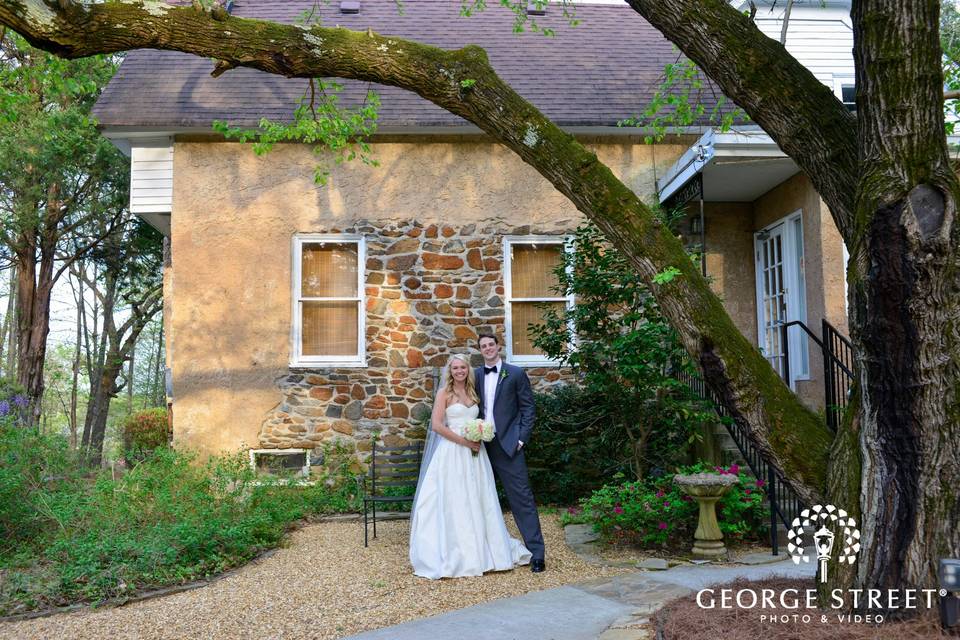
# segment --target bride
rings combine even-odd
[[[491,464],[482,445],[468,440],[462,436],[463,424],[479,415],[479,409],[473,371],[466,357],[458,354],[451,357],[445,372],[445,383],[437,395],[431,419],[432,431],[428,438],[412,512],[409,557],[416,575],[432,579],[481,575],[485,572],[507,570],[530,561],[531,554],[520,541],[509,536],[499,503]]]

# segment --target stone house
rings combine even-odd
[[[239,68],[213,80],[211,61],[171,52],[130,52],[95,108],[103,132],[132,157],[131,209],[164,233],[167,240],[164,319],[176,444],[209,453],[243,448],[310,451],[335,438],[360,451],[368,450],[372,433],[389,445],[420,437],[436,385],[435,374],[452,353],[473,351],[478,331],[494,331],[503,338],[505,359],[526,367],[537,388],[559,383],[564,373],[533,348],[525,330],[541,303],[574,304],[550,291],[550,273],[566,237],[584,218],[545,179],[474,127],[407,92],[378,86],[382,104],[373,149],[379,168],[355,162],[334,166],[326,186],[313,183],[316,159],[305,145],[281,145],[263,158],[212,133],[214,119],[254,127],[261,117],[288,118],[306,83]],[[706,270],[741,330],[766,350],[776,367],[779,356],[767,335],[788,319],[818,325],[822,317],[845,329],[844,249],[826,208],[804,175],[762,132],[748,126],[723,134],[703,125],[675,131],[661,144],[644,144],[642,131],[616,125],[642,109],[658,85],[663,67],[678,55],[671,45],[625,4],[597,1],[576,5],[580,25],[571,29],[556,8],[535,19],[556,29],[556,37],[512,33],[514,14],[497,6],[463,19],[456,1],[418,0],[399,14],[393,2],[322,3],[322,23],[404,36],[449,48],[475,42],[485,47],[497,73],[560,125],[584,141],[641,197],[679,200],[695,184],[702,184],[683,229],[706,249]],[[853,77],[848,5],[794,7],[789,47],[846,100]],[[792,382],[812,405],[823,405],[817,387],[817,355],[792,336],[798,356],[791,359]],[[242,16],[294,21],[311,1],[237,0],[232,11]],[[780,34],[777,6],[761,8],[756,21],[766,32]],[[365,83],[343,82],[342,102],[360,101],[368,88]]]

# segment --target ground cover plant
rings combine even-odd
[[[281,544],[285,531],[296,521],[311,515],[357,511],[358,485],[345,466],[334,463],[342,453],[332,448],[328,455],[333,471],[319,481],[305,486],[294,478],[265,482],[252,471],[242,453],[198,461],[190,454],[159,446],[128,472],[116,478],[110,470],[90,474],[60,437],[39,435],[35,430],[21,426],[7,416],[0,426],[0,616],[76,602],[95,602],[128,595],[142,590],[204,578],[243,563],[264,550]]]

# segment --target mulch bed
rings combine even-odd
[[[917,640],[957,638],[957,635],[948,635],[940,628],[939,616],[936,608],[908,621],[887,621],[880,625],[861,623],[843,623],[838,620],[838,612],[831,610],[814,610],[809,612],[810,622],[793,622],[793,614],[803,614],[809,610],[769,610],[733,608],[727,609],[703,609],[698,606],[694,595],[673,601],[653,616],[652,622],[662,640],[697,640],[701,639],[746,640],[798,640]],[[721,586],[735,590],[750,589],[758,591],[765,588],[773,589],[778,593],[787,588],[798,589],[801,594],[812,586],[809,581],[778,578],[759,581],[740,580]],[[789,622],[770,621],[770,617],[776,615],[789,615]],[[765,621],[760,618],[765,612],[768,616]],[[826,622],[821,622],[821,614],[826,616]]]

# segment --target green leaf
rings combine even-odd
[[[682,272],[675,267],[670,267],[657,274],[653,278],[653,280],[656,284],[661,285],[668,283],[681,274]]]

